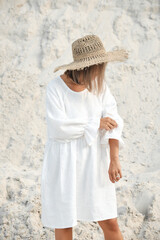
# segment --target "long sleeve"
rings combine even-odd
[[[119,140],[119,147],[120,149],[124,147],[125,144],[122,138],[122,132],[124,125],[123,119],[121,117],[118,113],[117,108],[117,104],[115,98],[112,94],[107,84],[105,86],[105,90],[102,99],[102,117],[109,117],[113,119],[117,122],[118,125],[119,126],[110,130],[106,130],[104,129],[100,130],[101,134],[101,144],[105,144],[109,145],[109,139],[115,139]]]
[[[80,137],[85,136],[86,141],[88,145],[91,145],[93,140],[96,138],[100,124],[100,118],[68,118],[68,116],[66,116],[65,110],[59,96],[54,88],[50,86],[47,86],[46,91],[46,115],[48,134],[49,139],[54,139],[55,141],[64,142],[69,142]]]

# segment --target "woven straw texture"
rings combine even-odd
[[[54,69],[54,73],[55,72],[61,69],[72,70],[81,70],[92,65],[106,62],[121,61],[128,59],[128,53],[125,49],[121,48],[118,48],[112,51],[106,52],[102,42],[98,36],[91,34],[93,35],[86,35],[83,37],[78,39],[72,43],[72,54],[74,61],[68,64],[66,64],[59,66]]]

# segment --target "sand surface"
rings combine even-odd
[[[131,53],[128,62],[108,64],[106,71],[108,83],[117,101],[119,112],[124,120],[123,138],[125,142],[125,148],[120,151],[120,158],[123,177],[116,185],[118,204],[118,221],[125,240],[156,240],[160,239],[160,213],[159,209],[160,197],[160,92],[160,33],[159,29],[160,21],[160,4],[158,0],[138,1],[109,1],[105,0],[77,1],[30,0],[7,1],[1,0],[0,5],[0,41],[1,49],[0,53],[1,111],[1,135],[0,142],[1,150],[0,173],[0,239],[7,240],[31,239],[35,240],[46,239],[54,239],[54,230],[43,228],[40,218],[41,213],[40,190],[40,181],[44,147],[46,139],[45,110],[45,86],[54,77],[53,70],[55,66],[73,61],[70,48],[72,41],[86,34],[97,34],[102,40],[107,51],[117,46],[124,47]],[[74,228],[74,240],[104,240],[102,231],[96,222],[87,223],[79,221],[78,225]],[[64,71],[60,71],[56,74],[60,74]]]

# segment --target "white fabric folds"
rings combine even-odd
[[[65,111],[62,107],[60,103],[60,101],[58,97],[58,94],[54,91],[48,86],[47,85],[46,92],[46,116],[48,131],[48,135],[49,139],[51,139],[55,141],[64,142],[69,142],[80,137],[85,136],[86,141],[89,146],[91,145],[94,139],[96,139],[100,125],[100,119],[99,117],[89,118],[68,118],[65,113]]]
[[[62,80],[59,75],[51,81],[47,86],[46,91],[46,110],[47,132],[47,142],[45,148],[41,180],[41,198],[42,208],[41,217],[43,226],[51,228],[63,228],[72,227],[77,225],[77,220],[86,221],[97,221],[114,218],[118,217],[115,184],[110,181],[108,170],[110,162],[110,156],[107,147],[109,137],[118,139],[121,147],[123,143],[122,136],[123,121],[117,111],[116,102],[109,89],[106,84],[104,91],[98,97],[88,91],[76,92],[72,91]],[[100,131],[100,118],[108,116],[112,118],[117,122],[118,127],[108,131],[104,130]]]

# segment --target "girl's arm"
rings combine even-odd
[[[124,142],[122,138],[122,133],[123,127],[124,125],[123,120],[118,113],[117,108],[117,104],[115,99],[110,90],[108,86],[106,84],[106,88],[103,97],[102,101],[103,105],[103,117],[109,117],[115,120],[118,125],[118,126],[110,130],[106,131],[107,130],[101,130],[103,131],[101,139],[101,144],[108,144],[110,149],[110,162],[109,169],[108,171],[111,182],[115,183],[115,181],[118,181],[122,176],[121,167],[119,159],[119,146],[121,149],[124,145]],[[117,179],[116,176],[119,175],[119,176]]]

